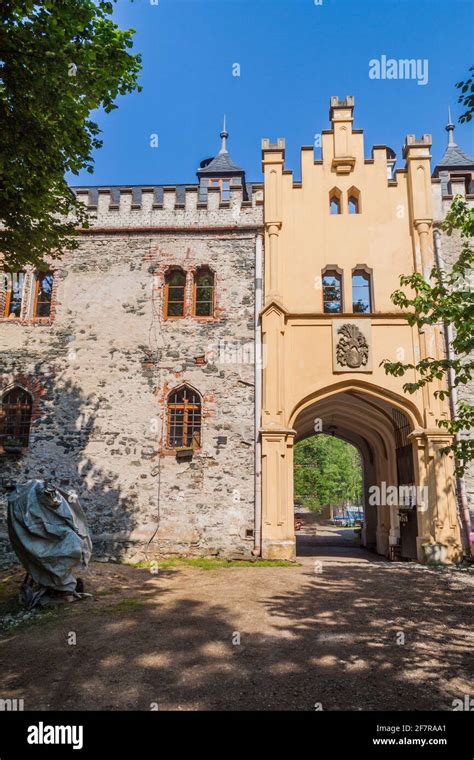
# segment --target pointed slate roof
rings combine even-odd
[[[449,170],[450,169],[455,170],[463,168],[469,170],[474,168],[474,158],[465,153],[454,141],[454,132],[455,126],[452,122],[450,109],[448,109],[448,123],[446,127],[448,134],[448,144],[445,152],[442,158],[435,167],[433,173],[432,177],[438,177],[441,171]]]
[[[443,157],[436,166],[435,171],[439,167],[447,167],[451,168],[462,167],[469,167],[474,166],[474,158],[465,153],[459,146],[448,146]]]
[[[221,147],[219,153],[208,163],[197,171],[198,177],[204,177],[208,176],[219,177],[223,175],[244,175],[244,169],[235,164],[230,157],[227,147],[227,141],[229,134],[226,128],[226,118],[224,115],[224,122],[223,129],[220,134],[221,140]]]
[[[235,174],[236,173],[244,173],[243,169],[235,164],[230,157],[229,153],[227,151],[224,153],[220,153],[208,164],[205,167],[198,170],[198,175],[210,175],[217,176],[227,172]]]

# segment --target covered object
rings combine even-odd
[[[85,569],[90,559],[92,548],[92,544],[84,512],[74,494],[69,494],[43,480],[33,479],[21,485],[17,485],[8,495],[8,530],[11,543],[20,561],[35,583],[46,591],[75,593],[77,581],[73,573],[79,569]]]

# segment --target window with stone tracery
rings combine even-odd
[[[32,409],[32,395],[20,386],[15,386],[3,394],[1,403],[0,426],[0,441],[4,446],[19,447],[28,447]]]
[[[174,449],[187,448],[198,448],[201,444],[202,403],[199,393],[187,386],[182,386],[169,394],[167,405],[167,440],[168,448]]]

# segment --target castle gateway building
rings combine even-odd
[[[265,304],[262,317],[265,362],[261,427],[263,464],[262,541],[264,556],[293,558],[295,551],[293,508],[293,444],[319,430],[331,432],[359,448],[364,467],[365,511],[362,541],[380,554],[419,560],[456,561],[463,554],[452,459],[441,452],[451,439],[436,424],[449,415],[448,403],[435,396],[439,383],[407,396],[402,385],[415,380],[414,372],[399,378],[388,376],[380,365],[385,359],[414,363],[425,356],[441,357],[444,349],[442,326],[427,327],[422,331],[410,326],[389,297],[399,286],[399,275],[420,272],[428,276],[434,263],[430,135],[408,136],[404,148],[405,167],[393,173],[394,152],[383,145],[373,147],[371,158],[365,159],[363,132],[353,127],[354,98],[331,98],[330,113],[331,129],[322,133],[322,160],[315,161],[313,146],[301,150],[301,182],[285,169],[285,141],[263,141],[265,248]],[[392,487],[415,486],[416,504],[409,509],[392,495]]]
[[[247,183],[244,171],[230,159],[224,125],[219,155],[200,164],[195,185],[173,186],[74,188],[89,210],[90,229],[80,231],[80,246],[42,273],[30,269],[5,275],[1,297],[0,458],[3,479],[49,478],[66,491],[76,493],[88,513],[96,555],[142,559],[171,553],[294,558],[293,443],[318,432],[331,433],[359,448],[364,468],[364,545],[389,558],[457,561],[462,555],[459,513],[452,459],[441,452],[451,440],[436,424],[450,414],[448,404],[435,396],[437,385],[407,396],[402,385],[415,379],[414,373],[401,378],[389,377],[380,365],[384,358],[412,363],[425,356],[443,356],[444,336],[440,325],[420,331],[410,326],[389,296],[399,287],[399,274],[428,273],[434,261],[433,229],[446,211],[451,181],[447,165],[430,177],[430,136],[406,137],[403,168],[394,172],[395,152],[377,145],[366,160],[362,130],[353,128],[353,98],[331,98],[330,129],[322,133],[322,160],[314,160],[314,146],[302,149],[300,183],[285,168],[285,141],[263,141],[264,184]],[[391,487],[415,489],[417,503],[400,504],[386,497]],[[4,505],[0,512],[0,539],[8,552]]]

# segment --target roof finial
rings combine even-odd
[[[456,145],[453,134],[454,132],[455,126],[452,122],[450,105],[449,107],[448,105],[448,123],[446,127],[446,131],[448,132],[448,147],[455,147]]]
[[[226,115],[224,115],[223,128],[223,129],[220,134],[221,140],[221,148],[219,153],[221,154],[223,153],[227,153],[227,146],[226,142],[229,135],[226,129]]]

